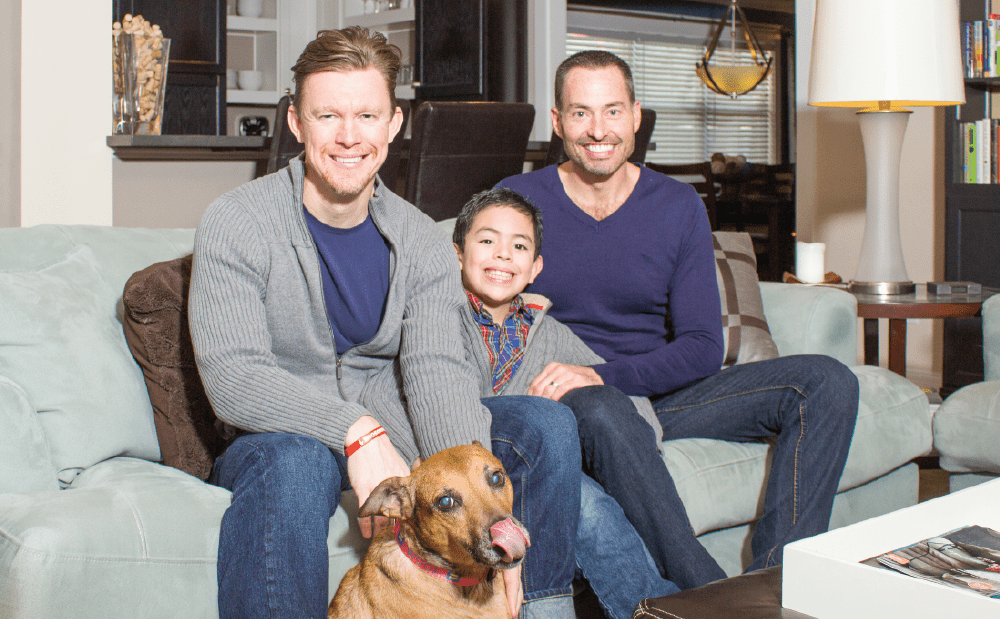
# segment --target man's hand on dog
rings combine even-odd
[[[545,397],[557,401],[570,390],[584,386],[603,385],[603,380],[600,375],[590,367],[573,365],[551,362],[545,368],[532,382],[529,387],[528,395]]]
[[[410,468],[392,445],[387,433],[375,438],[348,458],[348,474],[351,485],[357,496],[359,505],[363,505],[375,487],[389,477],[405,477],[410,475]],[[358,419],[348,431],[344,445],[349,445],[362,436],[381,425],[371,416],[365,416]],[[358,518],[363,537],[370,538],[389,522],[384,516]]]

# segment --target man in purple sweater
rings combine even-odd
[[[588,367],[552,363],[536,377],[529,392],[569,404],[577,414],[585,469],[616,499],[643,538],[663,575],[685,589],[725,577],[725,573],[695,538],[683,505],[657,449],[653,433],[626,396],[650,396],[667,440],[699,437],[743,442],[773,440],[775,445],[762,516],[753,533],[751,570],[779,564],[785,543],[825,531],[853,432],[858,406],[858,380],[846,367],[831,358],[816,355],[787,357],[719,369],[723,359],[721,312],[710,227],[702,201],[691,186],[628,162],[641,117],[630,70],[626,62],[607,52],[589,51],[576,54],[559,65],[555,81],[556,107],[551,111],[554,130],[564,141],[568,162],[501,181],[534,202],[544,213],[546,231],[545,268],[529,289],[553,301],[552,313],[608,362]],[[593,389],[597,385],[610,385],[618,389]]]

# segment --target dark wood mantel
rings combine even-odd
[[[174,135],[114,135],[107,137],[107,145],[114,150],[115,156],[124,161],[258,161],[267,159],[270,146],[271,137],[255,136]]]

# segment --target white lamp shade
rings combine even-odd
[[[809,104],[817,106],[850,107],[876,107],[880,101],[889,101],[894,106],[954,105],[965,102],[957,0],[817,0],[815,16],[809,87]]]

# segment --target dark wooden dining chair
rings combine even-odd
[[[656,111],[649,108],[642,108],[640,126],[635,135],[635,148],[628,160],[633,163],[640,164],[644,162],[656,121]],[[564,148],[563,141],[554,131],[550,138],[549,147],[545,161],[545,166],[562,163],[568,160]]]
[[[795,164],[745,164],[715,175],[721,187],[717,203],[717,225],[720,230],[744,231],[750,234],[754,244],[759,278],[763,281],[782,281],[783,272],[794,270],[794,248],[796,219],[795,184]]]
[[[425,101],[413,113],[411,137],[407,165],[405,198],[437,221],[455,217],[463,205],[477,192],[490,188],[504,178],[523,172],[528,141],[533,124],[535,111],[531,104],[498,102],[441,102]]]
[[[269,174],[286,167],[291,159],[297,156],[303,151],[304,147],[297,139],[288,126],[287,113],[293,96],[287,93],[280,98],[276,108],[274,126],[266,168],[262,173]]]
[[[652,170],[669,176],[692,185],[704,202],[712,231],[718,230],[717,213],[717,199],[718,189],[711,166],[710,161],[696,163],[680,164],[662,164],[647,162],[646,167]]]
[[[388,189],[401,196],[404,189],[405,175],[400,172],[406,168],[402,163],[404,148],[405,134],[411,113],[412,100],[406,99],[397,99],[397,105],[402,110],[403,120],[399,131],[393,140],[389,144],[386,158],[378,171],[379,177]]]
[[[739,192],[739,209],[734,227],[748,232],[753,240],[758,262],[758,274],[762,281],[781,281],[784,271],[794,272],[794,259],[796,215],[795,182],[795,163],[781,164],[755,164],[740,183]]]

